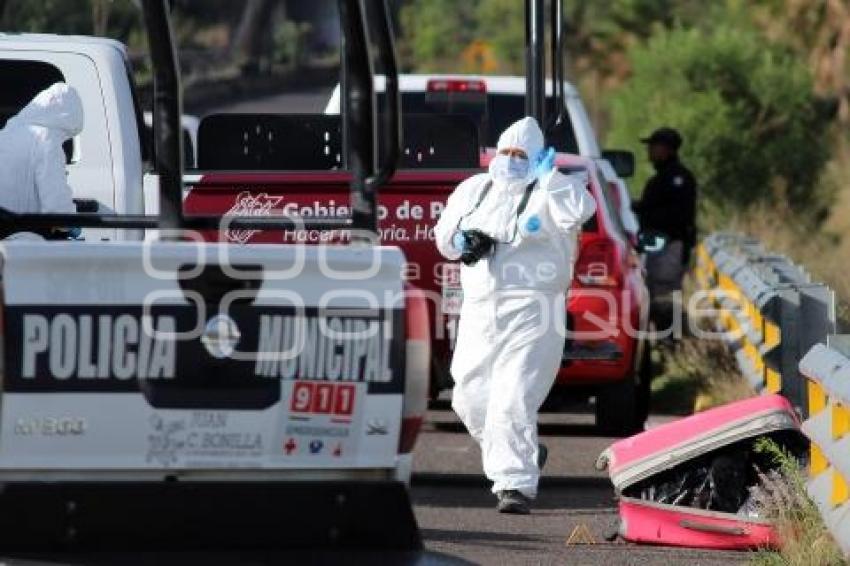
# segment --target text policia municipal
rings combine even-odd
[[[297,377],[337,380],[376,382],[389,382],[392,378],[390,367],[391,334],[385,331],[386,323],[354,318],[305,319],[297,316],[280,316],[262,315],[260,319],[258,356],[255,373],[260,376],[290,379]]]
[[[25,314],[23,318],[21,377],[27,380],[48,377],[55,379],[174,379],[177,373],[178,341],[174,340],[177,325],[175,317],[164,315],[152,316],[150,325],[143,325],[139,317],[131,315],[58,315]],[[234,357],[246,362],[253,362],[255,375],[268,378],[387,382],[393,378],[390,367],[391,333],[385,323],[361,318],[315,317],[296,315],[260,315],[257,350],[253,353],[247,343]]]

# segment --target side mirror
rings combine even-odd
[[[667,236],[657,231],[642,231],[638,236],[637,246],[636,247],[638,252],[643,253],[660,253],[666,247],[667,241]]]
[[[602,152],[602,157],[610,162],[619,177],[624,178],[628,178],[633,176],[635,171],[635,157],[633,152],[622,150],[606,150]]]

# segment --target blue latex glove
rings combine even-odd
[[[464,252],[467,247],[467,239],[461,231],[456,231],[453,237],[452,243],[456,250],[460,252]]]
[[[76,240],[80,238],[82,236],[82,232],[81,228],[77,227],[72,227],[74,228],[69,228],[67,232],[68,234],[68,239],[72,240]]]
[[[535,158],[535,172],[538,177],[541,177],[551,171],[555,166],[555,161],[556,153],[554,147],[548,147],[541,150]]]

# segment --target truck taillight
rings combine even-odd
[[[487,93],[486,82],[481,80],[445,79],[430,79],[427,84],[427,92],[458,92]]]
[[[581,247],[579,258],[575,268],[576,278],[583,286],[606,287],[615,287],[619,284],[616,252],[613,242],[607,239],[596,239],[584,243]]]
[[[405,296],[406,332],[406,370],[401,432],[399,446],[399,453],[403,454],[412,452],[427,410],[428,395],[430,380],[431,349],[430,344],[429,318],[426,298],[422,292],[408,285]]]

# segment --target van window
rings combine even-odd
[[[35,61],[0,59],[0,76],[14,77],[14,81],[7,81],[0,90],[0,128],[4,127],[9,119],[18,113],[41,91],[58,82],[64,82],[65,78],[59,69],[53,65],[39,61]],[[69,140],[62,145],[66,155],[66,161],[70,163],[74,154],[73,140]]]

